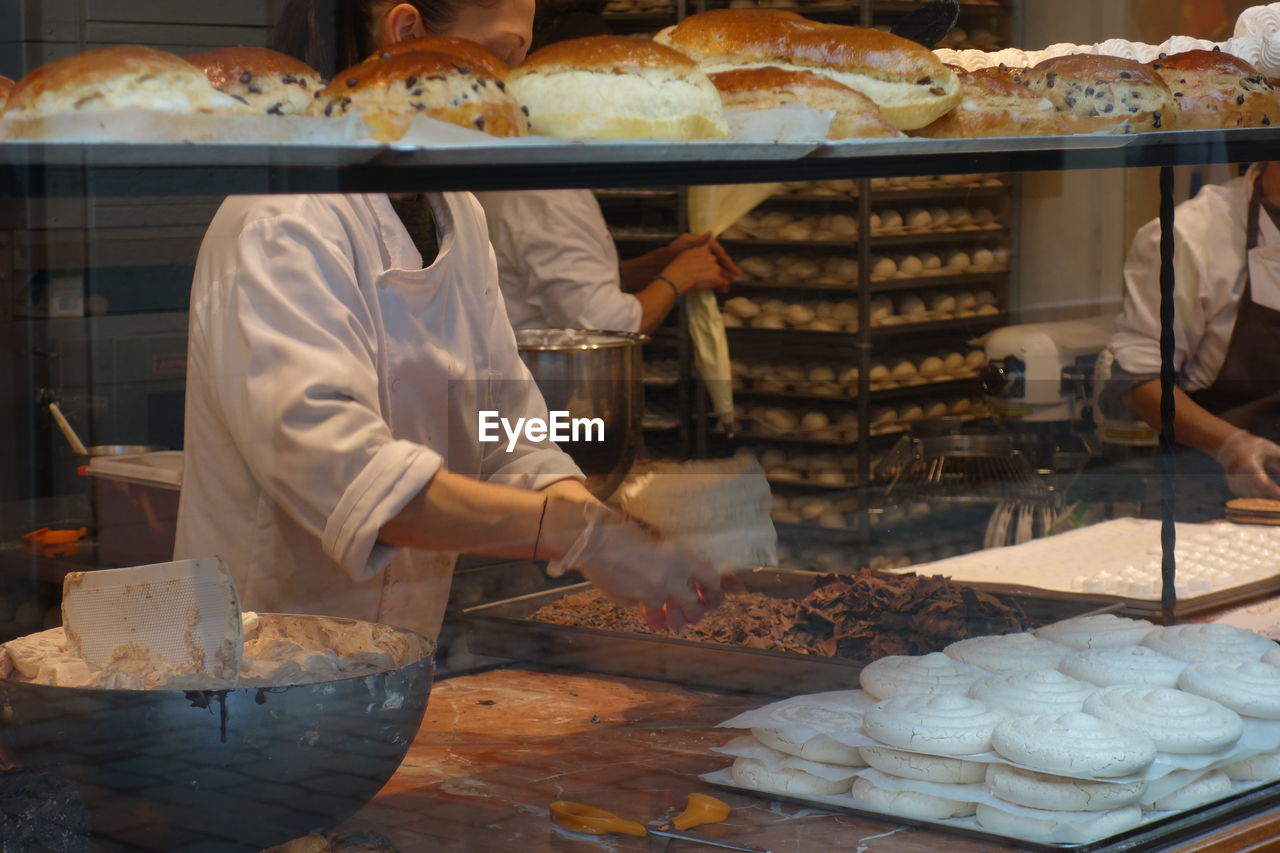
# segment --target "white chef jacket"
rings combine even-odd
[[[1180,386],[1189,393],[1211,387],[1223,367],[1234,328],[1248,270],[1246,253],[1248,205],[1260,166],[1253,166],[1246,175],[1222,185],[1207,185],[1192,199],[1177,206],[1175,233],[1175,364]],[[1159,271],[1160,229],[1158,220],[1145,225],[1136,236],[1124,269],[1126,288],[1124,307],[1109,345],[1120,367],[1138,377],[1160,373]],[[1280,251],[1280,231],[1266,213],[1260,217],[1260,241],[1255,253]],[[1269,307],[1280,309],[1280,290],[1273,281],[1254,278],[1252,299]]]
[[[456,555],[399,550],[376,540],[379,532],[441,469],[532,490],[582,473],[554,444],[480,444],[476,407],[500,411],[504,417],[546,417],[546,407],[518,354],[502,305],[482,210],[467,193],[430,197],[442,243],[435,263],[423,270],[422,258],[385,195],[230,197],[209,227],[198,259],[191,300],[184,473],[176,548],[177,558],[219,555],[230,565],[246,609],[344,616],[393,624],[435,637],[442,619]]]
[[[485,211],[499,269],[499,280],[512,326],[517,329],[567,328],[638,332],[643,318],[639,299],[622,291],[617,250],[594,195],[588,190],[538,191],[477,193],[478,198]]]

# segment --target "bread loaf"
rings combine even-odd
[[[1150,64],[1171,89],[1181,111],[1181,129],[1210,129],[1280,125],[1280,94],[1266,78],[1245,60],[1221,51],[1192,50],[1163,58]]]
[[[958,76],[922,45],[877,30],[812,22],[794,13],[774,10],[738,10],[720,9],[697,14],[658,34],[655,40],[683,52],[712,73],[739,68],[774,66],[789,70],[817,71],[865,95],[878,105],[885,121],[902,131],[923,128],[952,109],[963,97]]]
[[[214,87],[245,102],[257,112],[273,115],[301,115],[307,113],[325,84],[319,73],[302,62],[272,50],[254,47],[218,48],[191,55],[186,60],[201,69]]]
[[[134,108],[179,114],[218,113],[245,114],[252,111],[244,102],[215,89],[200,69],[175,55],[148,47],[123,45],[88,51],[38,67],[15,84],[9,95],[5,112],[6,118],[39,118],[66,113]]]
[[[607,139],[638,139],[655,138],[684,140],[724,138],[729,135],[717,89],[695,63],[677,51],[651,41],[615,36],[596,36],[555,43],[539,50],[508,75],[512,94],[529,112],[533,132],[554,137]]]
[[[15,81],[0,74],[0,114],[3,113],[11,92],[15,84]]]
[[[774,67],[761,67],[720,72],[709,76],[720,94],[724,109],[759,110],[798,105],[814,110],[831,110],[834,115],[827,135],[829,139],[903,137],[902,133],[883,119],[876,104],[861,93],[828,77],[808,71],[789,71]]]
[[[1043,94],[1066,116],[1075,132],[1096,132],[1127,133],[1179,129],[1179,117],[1177,103],[1163,78],[1150,67],[1131,60],[1109,56],[1078,54],[1051,58],[1024,72],[1022,78],[1032,91]]]
[[[1010,80],[1006,75],[977,71],[960,73],[964,99],[950,112],[914,135],[933,138],[1015,137],[1052,135],[1069,133],[1067,122],[1048,98]]]
[[[326,116],[337,116],[358,110],[379,141],[399,140],[408,130],[414,117],[421,115],[501,137],[527,135],[527,121],[519,106],[500,84],[500,80],[462,59],[441,53],[410,51],[356,66],[341,73],[325,88],[312,109]]]

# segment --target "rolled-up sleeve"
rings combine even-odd
[[[345,233],[338,223],[311,223],[284,215],[250,222],[222,252],[221,280],[210,295],[224,304],[192,307],[209,340],[216,341],[209,379],[238,451],[265,492],[285,513],[322,543],[323,551],[358,581],[380,572],[395,552],[377,541],[378,531],[432,480],[443,464],[441,455],[424,445],[396,440],[381,413],[374,316],[358,287],[349,249],[321,235]]]

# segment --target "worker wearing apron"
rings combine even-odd
[[[483,211],[470,193],[429,193],[392,197],[385,194],[244,196],[227,198],[209,227],[197,261],[191,299],[184,474],[175,553],[178,558],[221,556],[229,565],[247,608],[332,615],[396,624],[434,638],[442,625],[456,553],[554,561],[581,572],[612,600],[641,608],[653,626],[679,628],[721,601],[723,581],[709,563],[602,506],[583,488],[581,472],[555,444],[527,435],[504,444],[482,437],[477,413],[492,410],[513,423],[548,419],[547,406],[517,353],[516,340],[504,310]],[[300,28],[294,54],[316,64],[350,64],[384,46],[432,34],[469,37],[518,62],[530,42],[533,8],[528,0],[465,0],[387,4],[372,0],[349,0],[350,20],[364,23],[351,54],[336,60],[318,3],[293,0],[283,19]]]
[[[1179,493],[1197,501],[1211,517],[1222,517],[1221,501],[1232,495],[1280,500],[1280,322],[1280,164],[1256,165],[1243,177],[1222,186],[1210,186],[1178,208],[1176,220],[1175,367],[1178,374],[1176,441],[1199,452],[1182,454],[1179,460]],[[1153,426],[1159,425],[1159,224],[1151,223],[1139,233],[1126,266],[1126,305],[1110,345],[1120,371],[1113,378],[1133,411]]]

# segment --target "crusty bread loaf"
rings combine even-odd
[[[301,61],[269,49],[257,47],[235,47],[216,49],[190,55],[186,59],[204,72],[214,87],[245,102],[258,112],[274,115],[301,115],[307,113],[325,83],[320,74]]]
[[[821,73],[866,95],[879,106],[884,119],[901,130],[913,130],[926,126],[952,109],[963,97],[956,73],[921,45],[878,30],[818,23],[789,12],[777,10],[727,9],[696,14],[658,34],[655,39],[686,54],[712,73],[740,68],[770,66]]]
[[[965,97],[956,108],[924,129],[917,131],[915,135],[934,138],[1010,137],[1051,135],[1070,133],[1067,122],[1051,101],[1026,86],[1013,81],[1007,73],[995,69],[992,73],[974,72],[960,72],[960,77]]]
[[[861,93],[820,74],[804,71],[787,71],[773,66],[722,72],[711,75],[712,82],[719,91],[724,108],[754,110],[799,105],[815,110],[830,110],[835,113],[828,134],[829,139],[840,139],[864,137],[887,138],[900,137],[904,135],[883,119],[876,104]]]
[[[1180,108],[1182,129],[1213,129],[1280,125],[1280,94],[1264,75],[1243,59],[1221,51],[1192,50],[1166,57],[1151,63],[1151,67],[1165,80]]]
[[[0,113],[3,113],[9,97],[10,93],[15,85],[15,81],[0,74]]]
[[[395,141],[405,134],[415,116],[424,116],[502,137],[525,136],[528,130],[527,121],[519,106],[497,79],[455,57],[438,53],[413,51],[362,64],[341,73],[325,88],[313,106],[314,112],[327,116],[336,116],[359,110],[380,141]]]
[[[444,54],[461,59],[488,75],[505,82],[510,70],[509,66],[486,48],[473,41],[456,37],[433,37],[403,41],[380,49],[364,61],[368,63],[390,58],[403,53],[416,52],[428,52]]]
[[[508,76],[511,92],[529,113],[533,132],[554,137],[612,139],[662,138],[687,140],[728,137],[717,89],[693,61],[676,51],[648,40],[611,36],[597,36],[555,43],[536,52]]]
[[[215,89],[200,69],[173,54],[143,46],[117,46],[88,51],[38,67],[17,82],[9,96],[6,116],[12,118],[37,118],[74,112],[134,108],[183,114],[206,113],[247,113],[251,111],[245,103]]]
[[[1033,91],[1041,93],[1069,118],[1074,132],[1095,132],[1128,133],[1179,129],[1178,106],[1163,78],[1151,68],[1135,61],[1111,56],[1079,54],[1051,58],[1018,75]]]

